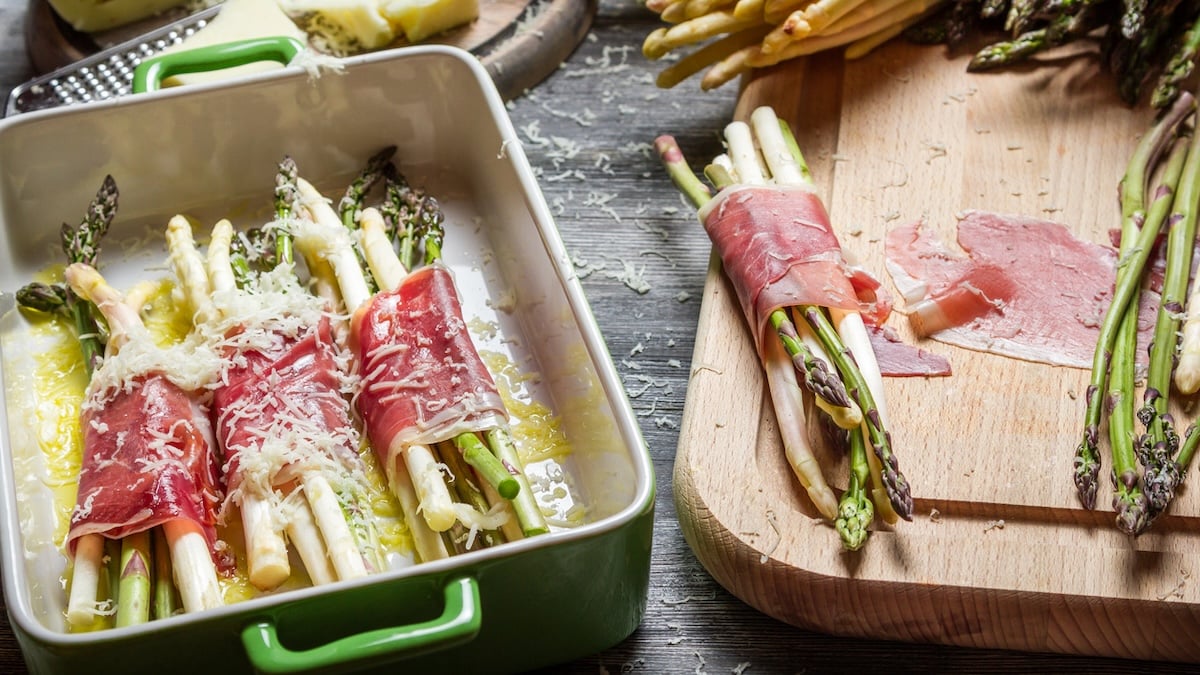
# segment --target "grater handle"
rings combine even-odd
[[[280,36],[244,40],[214,45],[158,56],[142,62],[135,68],[132,85],[133,94],[156,91],[162,88],[162,82],[171,76],[217,70],[263,61],[273,61],[287,65],[304,49],[304,45],[295,38]]]
[[[338,671],[351,667],[357,668],[435,651],[465,643],[475,638],[481,629],[482,621],[479,584],[472,576],[449,579],[444,588],[444,609],[440,616],[428,621],[403,626],[384,628],[347,637],[303,651],[290,650],[280,642],[275,619],[262,619],[245,627],[241,635],[243,645],[255,672],[271,674]]]

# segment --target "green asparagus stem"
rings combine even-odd
[[[291,264],[294,260],[294,253],[292,249],[292,238],[283,225],[292,215],[298,196],[296,183],[298,176],[298,169],[293,159],[289,156],[285,156],[278,165],[276,178],[275,205],[278,227],[275,233],[275,264],[282,263]]]
[[[1136,349],[1137,313],[1127,311],[1123,317],[1112,355],[1112,368],[1110,389],[1108,395],[1109,433],[1112,450],[1114,495],[1113,504],[1118,529],[1132,536],[1139,534],[1149,522],[1149,511],[1146,497],[1140,488],[1133,443],[1133,427],[1134,355]]]
[[[863,412],[865,429],[873,451],[881,463],[883,484],[893,508],[902,519],[912,521],[913,504],[909,485],[899,468],[898,460],[892,451],[890,435],[884,428],[872,394],[863,375],[849,350],[845,347],[832,323],[821,308],[813,305],[808,305],[797,308],[825,346],[828,354],[845,381],[849,392]]]
[[[1021,33],[1014,39],[989,45],[978,51],[968,64],[967,69],[971,72],[982,71],[1012,64],[1024,60],[1037,53],[1065,42],[1071,33],[1071,29],[1076,23],[1076,17],[1068,14],[1058,16],[1046,26]]]
[[[1200,199],[1200,135],[1193,134],[1187,154],[1187,159],[1173,203],[1167,244],[1166,265],[1160,307],[1157,315],[1146,386],[1146,402],[1140,415],[1147,429],[1142,458],[1145,485],[1152,517],[1165,510],[1173,497],[1181,475],[1181,468],[1177,461],[1178,437],[1174,431],[1168,409],[1172,372],[1177,356],[1181,318],[1184,312],[1197,228],[1197,204]]]
[[[466,463],[474,468],[484,480],[494,487],[503,498],[511,500],[520,492],[520,485],[504,465],[474,433],[461,433],[452,440],[454,444],[462,454]]]
[[[366,196],[375,184],[385,176],[397,149],[397,146],[387,146],[368,159],[367,165],[360,173],[348,186],[338,205],[338,211],[344,225],[350,229],[357,229],[357,216],[363,206]]]
[[[120,627],[145,623],[150,619],[151,597],[151,540],[149,531],[142,531],[123,537],[120,559],[120,571],[116,625]]]
[[[1145,207],[1146,184],[1152,168],[1163,151],[1173,140],[1177,127],[1195,107],[1195,101],[1189,97],[1179,100],[1140,141],[1131,158],[1121,183],[1122,231],[1122,249],[1129,242],[1128,254],[1122,255],[1112,300],[1102,323],[1093,359],[1091,379],[1085,395],[1086,405],[1082,440],[1077,448],[1073,468],[1074,480],[1081,503],[1087,509],[1094,509],[1100,461],[1098,445],[1102,397],[1106,384],[1112,352],[1122,318],[1139,290],[1142,273],[1170,205],[1170,199],[1156,199],[1148,213]],[[1182,165],[1181,157],[1174,167],[1174,178],[1167,170],[1163,183],[1169,185],[1177,184]]]
[[[862,418],[861,410],[849,396],[842,381],[835,373],[830,371],[825,361],[817,358],[799,336],[796,328],[784,310],[775,310],[770,316],[770,322],[788,354],[804,386],[824,403],[823,408],[844,428],[857,428]]]
[[[870,481],[870,468],[867,458],[863,432],[855,430],[848,434],[850,471],[848,485],[839,502],[837,519],[834,524],[846,550],[857,551],[865,544],[869,534],[868,529],[874,518],[874,508],[867,491]]]
[[[548,533],[550,529],[540,508],[523,469],[523,465],[508,430],[502,427],[488,430],[485,434],[488,445],[517,481],[520,487],[518,493],[511,501],[524,535],[528,537]]]
[[[1157,109],[1163,109],[1176,99],[1180,92],[1180,86],[1193,72],[1200,43],[1200,15],[1197,15],[1190,27],[1178,40],[1171,58],[1161,72],[1151,97],[1151,105]]]
[[[438,443],[436,447],[437,454],[447,466],[453,478],[450,484],[459,500],[471,506],[482,513],[486,513],[492,508],[486,497],[474,481],[475,474],[464,460],[463,455],[454,444]],[[503,538],[499,531],[488,530],[479,533],[485,546],[492,546],[502,542]]]
[[[158,619],[166,618],[175,614],[180,608],[180,601],[177,588],[172,581],[172,565],[167,537],[161,528],[154,528],[152,532],[153,566],[153,618]]]

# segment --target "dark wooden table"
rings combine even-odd
[[[604,0],[589,35],[565,64],[542,83],[510,104],[509,112],[577,267],[610,351],[621,372],[654,461],[658,493],[650,590],[643,624],[630,638],[609,650],[546,671],[558,673],[633,673],[1004,672],[1197,672],[1183,666],[840,638],[803,631],[760,614],[717,585],[694,557],[678,529],[672,496],[671,475],[710,246],[705,236],[661,168],[649,145],[659,133],[672,132],[694,157],[710,157],[720,151],[719,131],[732,116],[737,92],[733,86],[705,94],[694,81],[664,92],[653,85],[658,66],[641,57],[640,42],[659,23],[635,0]],[[0,102],[13,87],[34,76],[26,57],[23,29],[27,0],[0,0]],[[0,619],[0,673],[25,673],[21,656],[6,619]],[[636,273],[632,278],[624,273],[628,264]]]

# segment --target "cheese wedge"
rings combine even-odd
[[[180,43],[163,50],[164,54],[224,43],[263,37],[284,36],[293,37],[304,43],[307,39],[306,33],[294,24],[280,9],[276,0],[225,0],[219,13],[203,28]],[[164,80],[163,86],[173,86],[218,80],[275,69],[282,68],[282,64],[265,61],[216,71],[173,76]]]
[[[479,0],[382,0],[381,11],[388,21],[395,25],[408,41],[415,43],[461,25],[471,22],[479,16]]]

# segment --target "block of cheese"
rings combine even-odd
[[[384,16],[397,27],[409,42],[419,42],[427,38],[472,21],[479,16],[479,0],[381,0],[381,10]]]
[[[380,13],[378,0],[278,0],[281,10],[296,23],[304,27],[319,50],[336,55],[343,56],[386,47],[397,38],[391,24]]]
[[[176,6],[184,4],[188,0],[47,0],[57,15],[77,31],[86,32],[97,32],[114,28],[154,15]]]
[[[221,11],[202,29],[196,32],[181,43],[162,50],[164,54],[224,43],[263,37],[284,36],[293,37],[305,43],[307,35],[285,15],[275,0],[224,0]],[[283,67],[275,62],[265,61],[216,71],[172,76],[163,82],[164,87],[218,80]]]

